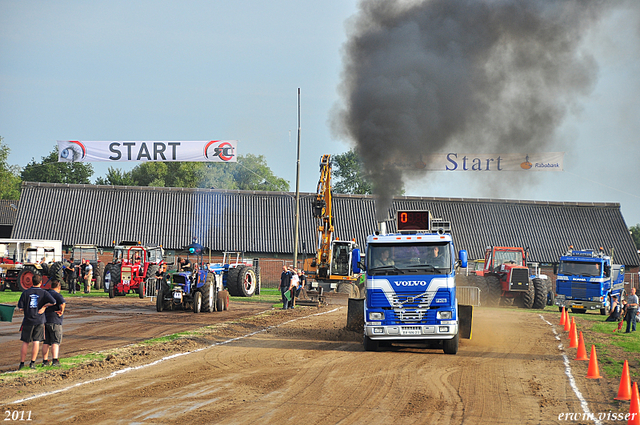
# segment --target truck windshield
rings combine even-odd
[[[450,274],[452,262],[448,243],[435,243],[431,244],[421,243],[419,244],[370,244],[367,253],[367,270],[370,275],[399,274]]]
[[[565,261],[561,261],[559,269],[558,274],[565,275],[583,276],[598,277],[602,277],[601,270],[601,264],[598,262],[587,262]]]

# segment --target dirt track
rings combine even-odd
[[[274,311],[253,319],[217,325],[196,336],[153,347],[131,347],[117,350],[103,362],[96,362],[72,371],[49,371],[8,382],[1,392],[2,411],[31,411],[33,421],[40,423],[264,423],[345,424],[434,423],[445,424],[586,423],[558,420],[559,413],[582,412],[580,402],[571,388],[552,328],[534,312],[505,309],[476,309],[473,340],[463,340],[458,356],[444,355],[442,351],[415,346],[396,346],[374,353],[363,351],[359,335],[343,330],[346,319],[346,307],[335,309],[304,308],[294,311]],[[616,394],[618,382],[586,379],[587,363],[570,361],[578,387],[592,412],[628,412],[628,404],[617,405],[610,402]],[[197,349],[201,350],[136,369],[126,369],[132,366],[149,364],[165,356]],[[15,404],[7,403],[58,389],[68,390]],[[150,315],[166,325],[179,312]],[[100,340],[111,334],[107,327],[92,333]],[[548,314],[548,320],[555,325],[558,315]],[[575,348],[567,352],[569,359],[575,358]],[[126,371],[109,377],[112,371]]]

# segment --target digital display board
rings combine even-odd
[[[396,217],[398,231],[430,231],[430,211],[414,211],[398,210]]]

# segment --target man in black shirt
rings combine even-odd
[[[46,320],[45,327],[45,338],[43,346],[43,366],[49,366],[48,355],[50,346],[53,360],[51,366],[59,366],[59,349],[62,339],[62,328],[63,316],[66,304],[64,297],[60,293],[61,288],[60,283],[56,278],[51,283],[51,288],[48,292],[56,301],[56,305],[45,308],[45,315]]]
[[[56,301],[48,292],[41,288],[42,276],[36,273],[33,277],[33,286],[21,294],[17,307],[19,311],[24,311],[24,316],[21,328],[21,341],[23,342],[21,350],[21,361],[18,370],[24,367],[24,363],[28,350],[29,343],[33,342],[31,361],[30,368],[35,368],[35,364],[40,346],[40,342],[44,340],[44,328],[45,318],[44,313],[47,307],[55,305]]]
[[[288,270],[286,265],[283,265],[283,270],[281,274],[280,290],[281,292],[283,304],[283,310],[287,309],[292,298],[291,295],[288,300],[285,295],[285,294],[289,289],[291,278],[291,274]]]

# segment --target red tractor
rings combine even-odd
[[[487,247],[485,252],[484,269],[476,271],[477,285],[481,290],[481,300],[484,305],[511,305],[515,303],[521,307],[526,308],[544,309],[547,302],[547,287],[540,276],[531,274],[526,262],[527,252],[521,247]]]
[[[108,264],[105,268],[104,282],[110,298],[120,295],[125,295],[130,292],[137,293],[140,298],[145,298],[146,288],[156,280],[156,273],[163,262],[163,249],[160,247],[146,247],[138,245],[125,248],[127,249],[114,250],[114,262]]]

